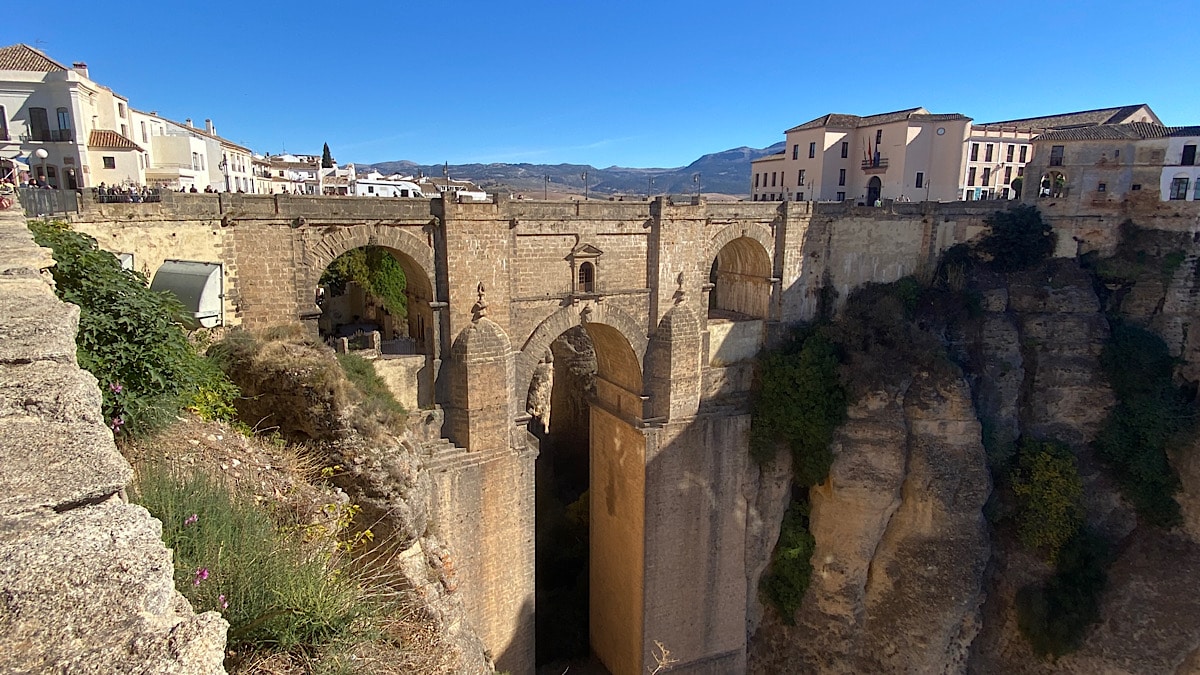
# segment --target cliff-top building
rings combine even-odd
[[[979,124],[959,113],[935,114],[921,107],[869,116],[829,114],[785,131],[785,151],[752,162],[751,191],[753,201],[856,201],[870,206],[881,199],[945,201],[1018,198],[1026,164],[1033,158],[1032,139],[1047,130],[1076,128],[1136,121],[1160,123],[1147,104]]]

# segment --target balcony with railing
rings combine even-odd
[[[888,159],[878,155],[872,158],[863,160],[861,164],[862,170],[868,174],[872,174],[885,173],[888,167]]]
[[[61,129],[59,130],[43,130],[39,132],[21,135],[19,140],[23,143],[34,142],[74,142],[74,130],[70,129]]]

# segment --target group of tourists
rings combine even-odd
[[[102,182],[95,190],[96,201],[103,203],[132,203],[155,202],[161,201],[158,188],[151,188],[147,186],[127,185],[121,186],[117,185],[109,186]]]

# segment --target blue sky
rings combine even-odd
[[[933,112],[961,112],[981,122],[1145,102],[1169,125],[1200,124],[1193,42],[1200,17],[1200,2],[1193,0],[1123,1],[1019,0],[981,5],[954,1],[824,3],[801,0],[724,3],[706,1],[482,2],[217,2],[64,6],[23,2],[6,4],[0,44],[26,42],[61,62],[86,61],[95,80],[130,98],[131,105],[177,120],[213,118],[219,134],[262,152],[318,152],[327,141],[339,163],[409,159],[423,163],[516,162],[669,167],[684,165],[703,154],[745,145],[761,148],[782,139],[782,130],[829,112],[869,114],[924,105]]]

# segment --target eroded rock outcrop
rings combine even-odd
[[[126,503],[121,496],[132,475],[130,465],[121,457],[101,416],[101,397],[94,377],[77,367],[75,341],[79,309],[58,301],[43,270],[53,264],[47,250],[36,247],[19,211],[0,211],[0,467],[0,648],[0,671],[19,673],[222,673],[227,623],[214,611],[196,616],[185,598],[174,589],[172,555],[161,541],[161,524],[140,507]]]
[[[967,647],[977,631],[984,569],[991,548],[981,509],[991,489],[978,427],[967,386],[961,379],[943,380],[922,374],[898,390],[881,390],[860,398],[849,410],[849,419],[835,436],[835,459],[827,482],[811,490],[811,528],[816,540],[813,580],[793,626],[784,625],[776,613],[769,611],[751,649],[751,671],[766,673],[789,672],[851,673],[856,672],[940,672],[964,661]]]

